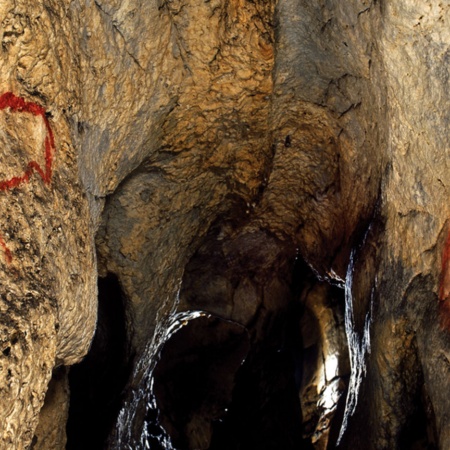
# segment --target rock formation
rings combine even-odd
[[[449,124],[450,2],[425,0],[390,2],[383,0],[192,0],[4,0],[0,5],[0,207],[0,280],[0,449],[229,449],[450,449],[450,402],[445,394],[450,383],[450,279]]]

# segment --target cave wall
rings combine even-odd
[[[444,395],[448,381],[448,211],[447,194],[449,44],[449,2],[406,0],[397,6],[381,0],[257,1],[212,1],[76,0],[72,2],[7,0],[0,5],[2,48],[0,107],[0,202],[5,212],[0,219],[1,281],[1,352],[0,448],[64,448],[67,407],[53,407],[69,399],[65,367],[80,361],[87,353],[97,327],[97,277],[115,277],[123,295],[124,346],[130,377],[123,385],[122,402],[108,442],[109,448],[145,448],[151,412],[146,405],[160,351],[176,314],[197,308],[245,329],[249,337],[248,364],[233,380],[253,379],[264,368],[269,374],[259,382],[275,395],[277,386],[267,381],[279,377],[284,392],[302,397],[291,409],[300,422],[310,420],[311,433],[291,425],[293,441],[283,445],[303,445],[326,421],[324,437],[314,441],[315,448],[384,448],[409,448],[420,438],[444,449],[450,446],[449,403]],[[292,342],[285,335],[293,308],[298,308],[297,330],[305,342],[280,360],[272,354]],[[326,383],[313,378],[327,368],[318,358],[306,359],[308,349],[320,349],[325,360],[339,354],[339,367]],[[307,406],[311,403],[326,404],[323,395],[334,379],[339,395],[332,407],[336,420]],[[412,438],[415,419],[420,416],[423,434]],[[183,439],[195,446],[202,427]],[[245,404],[238,386],[231,402]],[[294,375],[302,363],[312,376]],[[218,445],[212,433],[201,446]],[[58,430],[45,429],[53,416]],[[277,363],[286,370],[270,372]],[[230,423],[240,415],[232,409]],[[348,354],[342,337],[345,330]]]
[[[355,274],[363,283],[363,278],[372,279],[362,291],[367,296],[372,283],[375,313],[372,330],[373,344],[368,361],[368,385],[378,385],[380,393],[366,387],[366,405],[360,407],[369,413],[373,422],[382,424],[378,437],[380,447],[388,448],[400,442],[407,447],[408,439],[405,423],[429,394],[432,406],[427,419],[432,422],[434,410],[438,438],[436,445],[443,449],[449,445],[446,420],[447,400],[438,393],[445,389],[449,363],[445,356],[448,346],[448,330],[445,326],[445,307],[440,314],[438,298],[445,273],[441,273],[443,263],[448,214],[445,183],[441,177],[448,151],[448,137],[435,132],[435,127],[448,127],[448,115],[436,113],[447,101],[439,92],[444,92],[448,83],[448,13],[444,4],[408,2],[401,6],[387,5],[383,7],[383,31],[381,40],[387,85],[389,133],[387,148],[389,158],[388,171],[383,181],[383,236],[368,238],[366,246],[377,244],[374,267],[371,275]],[[372,399],[376,401],[377,409],[369,405]],[[367,251],[361,248],[362,258],[366,258]],[[395,395],[402,398],[401,402],[392,399]],[[422,385],[426,395],[420,393]]]

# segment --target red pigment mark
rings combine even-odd
[[[6,261],[8,264],[12,262],[12,255],[10,250],[7,246],[3,238],[0,235],[0,247],[2,247],[4,251],[5,255]]]
[[[13,93],[9,92],[0,96],[0,110],[10,108],[12,112],[28,113],[37,117],[41,117],[44,123],[47,133],[44,143],[45,151],[45,169],[38,162],[33,160],[29,162],[24,172],[21,174],[5,180],[0,180],[0,191],[5,191],[10,190],[28,182],[35,171],[40,176],[45,184],[51,184],[53,158],[55,150],[54,136],[44,108],[37,104],[32,102],[28,102],[24,99],[16,96]],[[0,235],[0,246],[4,251],[7,263],[11,263],[12,259],[12,255],[3,238]]]
[[[442,255],[442,264],[440,280],[439,297],[439,309],[441,321],[441,326],[446,329],[450,331],[450,231],[447,237]]]

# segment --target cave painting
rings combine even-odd
[[[439,298],[441,321],[442,326],[450,331],[450,305],[449,301],[450,295],[450,230],[445,243],[444,249],[442,255],[442,263],[440,279]]]
[[[46,134],[44,142],[44,157],[45,163],[44,167],[35,160],[30,160],[22,172],[7,179],[0,180],[0,191],[8,191],[20,186],[28,182],[34,173],[41,177],[45,185],[50,184],[52,173],[52,166],[55,149],[55,145],[53,132],[47,117],[45,109],[41,106],[33,102],[29,102],[22,98],[17,96],[10,92],[7,92],[0,96],[0,111],[9,108],[12,112],[21,113],[27,113],[42,119],[46,130]],[[7,263],[11,263],[12,259],[12,254],[5,241],[0,235],[0,246],[3,250]]]

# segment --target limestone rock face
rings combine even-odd
[[[450,448],[449,399],[443,393],[449,385],[450,325],[449,136],[450,2],[446,1],[292,0],[93,0],[4,0],[0,6],[0,274],[0,449],[152,448],[221,449],[365,448],[369,449]],[[93,412],[103,419],[92,442],[75,433]],[[196,374],[191,393],[179,371]],[[80,397],[68,411],[70,386]],[[67,375],[69,368],[89,353],[87,359]]]

